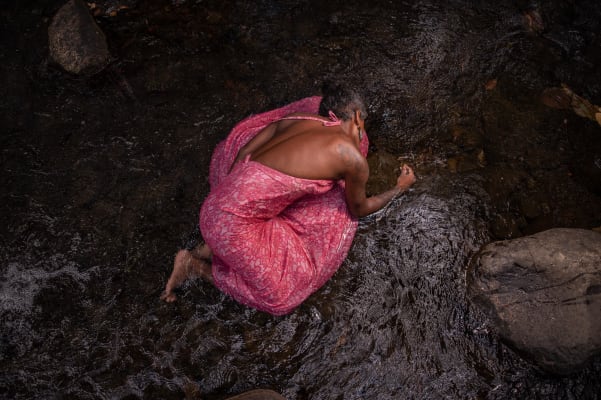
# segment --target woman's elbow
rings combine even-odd
[[[349,205],[348,209],[351,215],[356,218],[360,218],[366,216],[370,214],[366,208],[361,205]]]

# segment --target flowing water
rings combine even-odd
[[[91,77],[68,77],[47,59],[47,26],[62,1],[41,0],[0,5],[2,87],[7,91],[0,102],[2,128],[0,242],[0,397],[9,399],[52,398],[95,399],[222,399],[251,388],[272,388],[291,399],[597,399],[601,390],[601,363],[597,360],[584,370],[563,378],[545,375],[498,340],[486,317],[468,301],[464,276],[470,258],[482,244],[558,226],[591,228],[601,225],[601,126],[570,111],[547,108],[539,99],[543,90],[564,83],[595,104],[601,104],[601,6],[595,1],[530,3],[518,1],[405,1],[343,2],[303,1],[107,0],[94,3],[97,22],[106,34],[114,60],[109,68]],[[198,207],[208,192],[207,171],[212,148],[240,118],[316,93],[326,77],[349,79],[364,90],[370,113],[367,125],[372,144],[370,191],[390,184],[398,158],[415,166],[419,183],[380,212],[361,220],[350,255],[333,279],[289,316],[273,317],[239,305],[206,283],[194,280],[185,284],[175,305],[158,301],[174,255],[196,225]]]

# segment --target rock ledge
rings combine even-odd
[[[498,334],[512,347],[545,370],[554,374],[565,375],[576,371],[601,352],[601,234],[587,230],[562,228],[548,230],[534,235],[511,240],[491,243],[483,247],[473,259],[468,270],[468,289],[471,300],[484,309],[495,322]]]

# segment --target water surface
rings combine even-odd
[[[546,376],[499,341],[486,318],[466,299],[464,274],[468,261],[482,244],[560,226],[590,228],[601,225],[601,127],[569,110],[552,110],[539,101],[543,89],[564,83],[595,104],[601,104],[601,66],[600,7],[595,1],[530,3],[511,1],[328,2],[308,1],[98,1],[97,21],[105,32],[115,60],[108,69],[92,77],[69,77],[47,61],[47,25],[62,1],[12,2],[1,7],[2,81],[6,94],[0,101],[2,123],[0,253],[0,396],[7,398],[147,399],[222,399],[250,388],[273,388],[291,399],[597,399],[601,392],[600,361],[568,378]],[[239,119],[318,92],[325,77],[348,79],[364,89],[370,112],[367,126],[372,142],[373,190],[389,184],[397,157],[414,165],[420,182],[380,212],[362,220],[349,257],[331,281],[289,316],[272,317],[237,304],[206,283],[193,281],[184,286],[178,302],[169,306],[158,299],[170,270],[173,256],[195,226],[199,206],[208,191],[207,172],[211,151]],[[527,15],[539,15],[545,26],[534,25]],[[129,7],[110,15],[119,4]]]

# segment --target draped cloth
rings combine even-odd
[[[290,176],[249,159],[237,163],[230,172],[230,168],[240,149],[267,125],[294,112],[317,114],[321,97],[309,97],[271,111],[248,117],[236,125],[226,139],[217,145],[211,160],[209,179],[211,191],[200,209],[200,229],[203,237],[213,252],[212,269],[215,286],[241,303],[274,315],[283,315],[289,313],[329,280],[345,259],[357,228],[357,220],[348,211],[345,199],[343,181],[304,179]],[[368,142],[365,134],[360,146],[363,156],[367,154]]]

